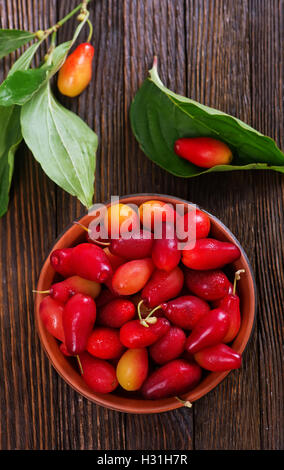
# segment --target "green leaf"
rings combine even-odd
[[[9,200],[9,193],[13,171],[14,163],[14,155],[17,148],[22,139],[20,124],[20,108],[15,106],[9,107],[0,107],[0,126],[1,130],[0,137],[0,217],[2,217],[7,211]]]
[[[13,65],[10,70],[7,77],[11,76],[14,73],[19,70],[26,70],[28,69],[35,54],[40,45],[43,41],[44,40],[40,40],[30,46],[17,60]]]
[[[0,86],[0,106],[10,106],[14,104],[22,105],[30,99],[33,95],[42,85],[47,78],[48,70],[39,68],[37,69],[31,69],[23,71],[19,70],[15,72],[6,79]]]
[[[35,38],[35,33],[20,30],[10,29],[0,29],[0,59],[4,57],[15,50],[29,42]]]
[[[2,107],[0,105],[0,126],[1,130],[0,137],[0,217],[6,213],[9,201],[9,193],[12,177],[14,165],[14,156],[17,148],[22,139],[20,124],[20,107],[16,106]],[[9,73],[8,78],[16,72],[20,70],[26,70],[30,65],[30,63],[35,53],[41,42],[41,40],[28,48],[14,64]]]
[[[33,69],[29,69],[30,64],[38,48],[43,40],[41,40],[29,47],[19,58],[14,64],[10,70],[6,79],[0,86],[0,106],[10,106],[14,104],[22,105],[32,97],[33,95],[49,77],[49,72],[52,66],[47,66],[45,63],[43,67]]]
[[[21,124],[23,136],[27,144],[36,159],[41,165],[46,174],[57,184],[72,195],[75,195],[87,208],[92,205],[94,189],[95,155],[98,142],[96,134],[76,115],[62,106],[52,95],[48,82],[21,108]]]
[[[284,155],[271,138],[263,135],[238,119],[215,109],[207,107],[195,101],[172,92],[164,86],[158,75],[156,62],[150,72],[150,77],[146,79],[137,93],[131,105],[130,116],[133,131],[144,153],[154,162],[174,175],[182,177],[192,177],[205,173],[238,170],[261,169],[270,169],[284,173]],[[187,137],[196,137],[198,136],[206,136],[215,138],[223,141],[229,145],[234,155],[233,164],[216,166],[207,170],[198,167],[177,156],[174,151],[174,143],[178,138]]]

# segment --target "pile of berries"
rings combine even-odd
[[[50,257],[51,264],[56,272],[64,278],[50,287],[40,305],[40,317],[47,330],[61,342],[60,349],[65,356],[74,356],[83,378],[91,390],[97,393],[110,393],[117,389],[138,393],[143,399],[159,399],[183,394],[196,387],[205,371],[221,371],[239,368],[241,364],[241,356],[228,345],[237,335],[241,325],[240,302],[236,292],[236,282],[240,274],[238,270],[232,284],[222,269],[239,258],[241,253],[235,244],[210,238],[210,220],[207,214],[199,210],[180,216],[173,207],[161,201],[148,201],[140,206],[138,213],[124,203],[109,207],[103,223],[108,224],[109,239],[94,240],[91,226],[83,227],[87,233],[86,241],[75,246],[53,251]],[[190,224],[195,227],[196,242],[192,244],[190,239],[183,239],[184,245],[180,248],[181,234],[186,232]],[[156,215],[160,217],[161,236],[157,240],[152,232]],[[123,236],[122,228],[126,220],[136,230],[128,237]],[[118,239],[110,239],[113,225],[117,225],[120,235]],[[173,228],[171,237],[167,236],[171,224],[166,220],[170,212],[173,217]]]

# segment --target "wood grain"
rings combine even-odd
[[[257,279],[259,287],[259,316],[258,324],[260,393],[261,443],[263,448],[283,449],[283,375],[283,307],[284,303],[283,292],[283,269],[284,249],[283,238],[284,216],[283,206],[284,198],[284,180],[278,174],[266,174],[262,172],[255,186],[255,199],[256,203],[255,212],[257,230],[255,234],[257,247],[256,266]],[[273,0],[263,2],[253,0],[251,7],[251,49],[253,54],[251,63],[252,115],[252,124],[262,132],[271,136],[283,147],[283,49],[284,45],[283,28],[283,12],[284,3]],[[268,14],[273,10],[274,15]]]
[[[91,5],[95,50],[94,77],[88,89],[77,99],[58,97],[62,103],[82,117],[99,134],[100,142],[97,157],[95,201],[105,201],[112,195],[145,192],[173,194],[197,203],[223,220],[242,243],[256,272],[259,298],[258,316],[255,330],[244,356],[244,364],[241,370],[232,372],[222,384],[194,405],[193,410],[184,409],[152,416],[131,415],[110,411],[94,405],[73,391],[52,368],[39,343],[34,324],[32,289],[35,285],[43,261],[55,239],[72,220],[84,213],[84,208],[73,198],[56,187],[44,174],[23,143],[17,153],[15,172],[8,214],[0,220],[0,274],[2,281],[0,296],[0,410],[1,416],[0,449],[282,449],[284,444],[283,431],[283,286],[284,280],[283,257],[284,198],[283,177],[273,172],[238,172],[203,176],[189,181],[173,177],[150,162],[140,150],[131,131],[128,112],[130,103],[152,64],[153,55],[158,55],[161,78],[172,90],[234,115],[273,138],[283,147],[283,0],[98,0]],[[51,26],[78,3],[74,0],[0,0],[1,27],[34,30]],[[59,41],[70,39],[75,24],[75,18],[59,31]],[[1,71],[2,78],[17,54],[11,54]]]

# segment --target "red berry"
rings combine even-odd
[[[81,43],[76,48],[66,59],[59,71],[57,83],[58,89],[60,93],[69,97],[74,97],[79,95],[87,86],[90,82],[92,77],[92,64],[94,53],[94,47],[89,43]]]
[[[184,332],[181,328],[177,327],[171,327],[166,334],[152,345],[149,350],[152,358],[157,364],[164,364],[172,360],[177,358],[181,355],[185,348],[186,336]]]
[[[176,359],[164,365],[152,373],[143,384],[142,391],[143,396],[147,399],[160,399],[178,395],[188,392],[198,384],[201,378],[201,369],[198,364],[188,362],[182,359]]]
[[[176,219],[176,213],[174,209],[171,204],[157,200],[150,200],[140,205],[139,209],[139,213],[140,219],[144,227],[150,230],[154,230],[156,226],[159,227],[163,222],[174,223]]]
[[[107,304],[100,310],[98,315],[97,322],[102,325],[114,328],[119,328],[125,323],[133,319],[136,314],[136,310],[134,304],[130,300],[124,299],[114,299]]]
[[[146,258],[139,260],[133,260],[126,263],[119,267],[116,271],[112,279],[112,287],[113,291],[119,295],[132,295],[140,291],[145,285],[153,272],[154,266],[151,258]]]
[[[104,216],[104,226],[107,228],[109,237],[114,239],[124,234],[129,233],[133,233],[139,230],[140,223],[139,218],[137,212],[133,208],[128,205],[120,203],[116,203],[109,206]]]
[[[84,380],[91,390],[97,393],[109,393],[115,390],[118,386],[118,382],[116,376],[115,368],[111,364],[104,360],[93,357],[86,352],[79,355],[79,357],[83,372],[82,376]]]
[[[191,269],[198,270],[208,270],[217,269],[235,261],[240,257],[241,253],[239,248],[232,243],[224,242],[209,238],[196,240],[194,248],[185,247],[182,253],[182,261],[184,265]]]
[[[195,165],[204,168],[210,168],[217,165],[227,165],[231,163],[233,156],[229,147],[221,141],[208,137],[194,137],[192,138],[182,138],[177,140],[174,146],[174,150],[177,155],[189,161]]]
[[[71,259],[73,248],[67,248],[65,249],[61,249],[55,250],[51,253],[50,258],[50,262],[55,271],[62,275],[63,277],[67,277],[71,276],[75,274],[73,270]]]
[[[50,289],[50,296],[55,299],[65,303],[67,302],[69,298],[77,293],[80,293],[91,296],[92,298],[96,298],[100,293],[101,289],[101,285],[99,283],[82,278],[78,276],[71,276],[63,281],[53,284]]]
[[[82,243],[73,248],[71,259],[72,266],[75,273],[79,276],[89,280],[94,281],[101,283],[106,281],[110,277],[112,273],[111,265],[108,258],[103,250],[99,247],[95,245],[88,243]]]
[[[209,217],[206,213],[198,209],[194,210],[191,210],[186,214],[178,219],[176,225],[176,231],[178,239],[184,241],[188,240],[188,234],[192,231],[195,235],[196,239],[201,239],[207,237],[210,231],[210,227],[211,225]]]
[[[224,344],[219,344],[203,349],[195,354],[194,357],[200,366],[207,370],[214,371],[224,371],[233,369],[237,369],[241,367],[241,355],[226,345]]]
[[[240,328],[241,323],[240,304],[240,300],[238,296],[234,294],[229,294],[221,300],[219,304],[219,308],[228,312],[230,318],[230,322],[228,331],[222,341],[224,343],[230,343],[236,336]]]
[[[94,356],[103,359],[114,359],[120,357],[124,349],[124,347],[120,341],[119,336],[119,331],[113,328],[103,327],[97,327],[91,334],[88,339],[87,346],[87,351]]]
[[[185,272],[185,283],[188,288],[190,292],[203,299],[209,301],[213,301],[218,300],[224,297],[228,292],[230,288],[231,284],[226,275],[220,270],[201,271],[197,271],[186,269]]]
[[[228,313],[220,309],[214,309],[204,316],[199,321],[195,326],[187,339],[185,348],[191,355],[205,348],[216,345],[222,341],[228,331],[230,319]]]
[[[171,323],[180,327],[187,330],[191,330],[201,318],[205,315],[209,313],[210,309],[209,305],[203,300],[195,296],[186,295],[172,300],[167,303],[162,305],[162,309],[165,315]]]
[[[153,234],[150,232],[141,230],[132,234],[127,237],[123,237],[116,239],[111,240],[111,243],[109,249],[112,254],[123,258],[129,260],[141,259],[150,257],[151,255],[153,243]]]
[[[145,301],[146,305],[153,308],[166,301],[177,296],[180,292],[183,286],[184,279],[184,275],[179,267],[175,267],[172,271],[168,272],[160,270],[155,270],[150,280],[145,286],[142,291],[141,298]]]
[[[168,320],[164,318],[158,318],[155,324],[151,324],[147,327],[141,324],[140,320],[133,320],[124,324],[120,331],[120,340],[122,344],[128,348],[143,348],[148,346],[152,344],[165,334],[170,329],[170,324]]]
[[[154,263],[157,268],[168,272],[173,270],[179,263],[181,257],[181,253],[178,247],[178,241],[173,230],[171,235],[171,225],[163,223],[162,226],[162,238],[155,239],[153,244],[152,257]],[[169,228],[169,233],[167,233],[167,228]]]
[[[64,334],[62,318],[64,307],[63,303],[53,299],[49,296],[47,296],[40,302],[39,313],[40,317],[44,325],[48,332],[61,341],[64,342]]]
[[[88,339],[92,331],[96,318],[96,306],[94,301],[91,297],[80,294],[75,294],[66,304],[63,313],[63,326],[65,337],[65,342],[67,349],[70,354],[75,355],[82,353],[86,348]]]

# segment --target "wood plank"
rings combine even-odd
[[[74,99],[58,96],[63,105],[77,113],[99,135],[99,147],[97,155],[97,163],[95,189],[95,202],[102,202],[110,198],[111,194],[123,194],[125,181],[124,155],[123,106],[123,33],[122,10],[119,2],[112,0],[102,2],[94,2],[90,7],[90,19],[94,27],[94,35],[92,41],[95,48],[95,54],[93,72],[93,78],[87,90],[80,96]],[[99,407],[86,400],[70,388],[61,379],[55,378],[58,388],[58,398],[61,411],[57,424],[58,440],[57,447],[63,449],[109,449],[124,448],[124,419],[123,414]],[[87,211],[78,201],[57,187],[56,207],[57,211],[57,235],[75,219]],[[57,2],[58,8],[57,14],[58,18],[64,17],[74,5],[73,1]],[[66,41],[76,25],[75,17],[66,27],[59,31],[59,41]],[[80,40],[85,41],[88,34],[87,26],[85,32],[81,33]]]
[[[248,32],[248,2],[238,0],[234,2],[222,1],[212,2],[208,0],[186,2],[186,19],[188,66],[188,95],[202,103],[232,114],[249,123],[251,119],[250,86],[250,66]],[[258,364],[257,336],[255,332],[244,356],[244,363],[241,371],[234,371],[218,387],[196,403],[194,409],[195,449],[260,449],[259,418],[259,396],[257,362]],[[198,203],[217,216],[230,228],[240,241],[247,252],[251,262],[255,265],[255,240],[252,234],[255,222],[253,181],[256,175],[250,172],[238,172],[224,175],[206,175],[188,183],[188,199]],[[246,406],[248,397],[253,406]],[[241,222],[248,219],[249,224]]]
[[[186,72],[184,65],[185,61],[184,8],[183,1],[173,2],[169,0],[162,2],[156,0],[140,1],[134,0],[130,2],[124,0],[124,73],[125,107],[124,111],[125,127],[125,157],[127,174],[126,193],[149,192],[176,194],[182,197],[185,195],[183,181],[179,179],[179,187],[176,179],[150,162],[140,150],[130,128],[129,115],[129,106],[138,88],[142,83],[152,65],[154,54],[158,56],[161,77],[174,89],[180,93],[185,94]],[[126,415],[126,445],[128,449],[192,449],[192,411],[186,408],[174,411],[157,415]]]
[[[55,188],[53,183],[45,176],[23,144],[17,153],[15,167],[15,174],[11,194],[11,200],[8,214],[0,220],[0,274],[3,287],[0,294],[1,313],[0,318],[1,343],[0,352],[1,382],[0,392],[1,428],[0,445],[2,449],[22,449],[41,448],[45,445],[52,448],[55,438],[55,429],[50,418],[54,413],[52,402],[52,388],[43,386],[50,380],[51,368],[46,359],[35,331],[33,298],[32,289],[36,284],[40,269],[49,247],[55,236]],[[44,15],[39,15],[40,10],[36,4],[31,11],[31,1],[2,2],[1,21],[3,28],[26,28],[36,30],[55,22],[55,1],[43,2]],[[7,73],[11,58],[5,60],[3,76]]]
[[[259,292],[259,313],[258,317],[259,339],[259,369],[260,391],[261,440],[262,448],[267,449],[283,449],[284,443],[283,417],[284,413],[283,406],[284,402],[283,381],[283,342],[284,326],[283,322],[284,304],[283,284],[284,278],[283,260],[284,256],[284,240],[283,236],[284,220],[284,183],[283,176],[270,172],[262,172],[255,182],[255,209],[256,221],[258,229],[255,233],[257,250],[256,264],[257,268]],[[284,147],[283,104],[283,50],[284,46],[283,27],[283,0],[269,0],[265,2],[254,0],[250,4],[251,71],[252,109],[252,124],[259,130],[275,139],[279,146]]]

